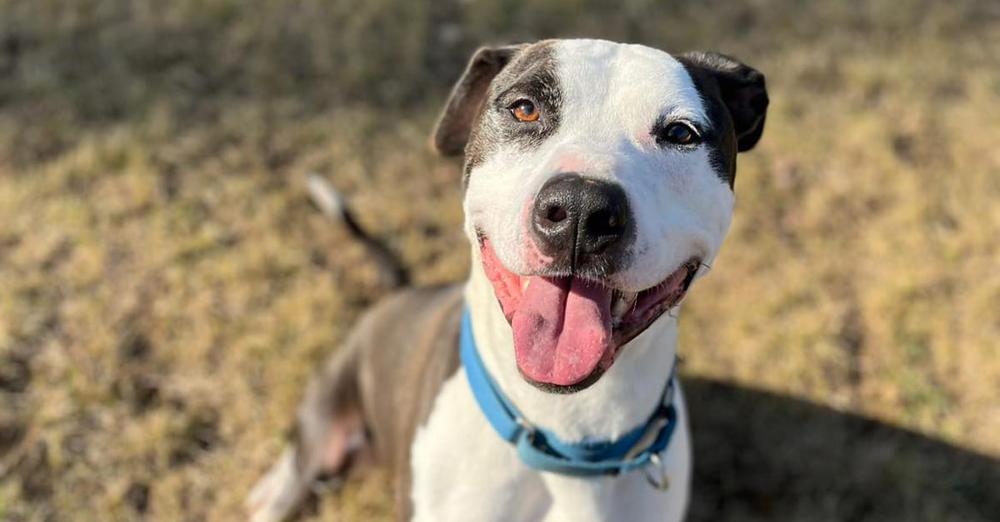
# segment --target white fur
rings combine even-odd
[[[658,117],[682,118],[708,126],[705,107],[685,68],[668,54],[645,47],[592,40],[570,40],[556,43],[557,74],[563,98],[559,130],[530,154],[516,149],[496,151],[471,173],[464,204],[467,233],[475,246],[477,229],[489,237],[501,262],[510,270],[524,275],[532,268],[526,256],[526,209],[540,187],[567,162],[581,175],[618,182],[626,190],[637,227],[630,265],[609,279],[618,288],[637,291],[656,285],[694,255],[709,263],[715,258],[729,226],[735,198],[729,186],[712,169],[706,149],[683,151],[660,147],[648,135]],[[577,521],[595,520],[680,521],[687,507],[691,466],[687,418],[681,393],[676,396],[680,426],[662,458],[672,487],[664,493],[649,486],[642,471],[615,478],[583,479],[537,472],[524,467],[511,447],[492,430],[473,399],[463,371],[447,381],[426,424],[419,432],[413,447],[415,521],[514,520]],[[656,405],[676,356],[677,320],[666,313],[624,348],[611,368],[591,387],[570,395],[546,393],[526,382],[517,371],[511,331],[482,268],[478,247],[473,247],[473,268],[464,294],[472,315],[474,334],[487,370],[530,422],[547,428],[566,441],[615,438],[645,421]]]

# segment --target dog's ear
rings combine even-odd
[[[733,123],[739,152],[750,150],[755,146],[763,132],[767,107],[769,102],[763,74],[731,57],[713,52],[693,52],[678,56],[678,60],[684,64],[697,82],[701,82],[704,88],[714,85],[723,103],[730,113]]]
[[[499,47],[484,47],[477,50],[470,60],[462,76],[453,88],[445,107],[440,116],[433,134],[432,142],[435,149],[444,156],[457,156],[463,153],[475,120],[483,105],[490,84],[494,77],[510,62],[513,57],[525,45],[512,45]]]

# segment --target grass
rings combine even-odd
[[[991,459],[1000,458],[1000,321],[996,320],[1000,293],[1000,102],[1000,11],[988,1],[823,2],[807,6],[790,0],[761,0],[742,7],[728,2],[525,2],[299,2],[212,0],[207,2],[0,0],[0,518],[7,520],[241,520],[240,502],[258,473],[277,455],[306,378],[364,307],[381,294],[375,269],[363,250],[306,203],[300,177],[309,170],[325,173],[350,196],[364,224],[403,257],[419,284],[461,279],[467,270],[457,165],[433,157],[425,143],[435,112],[475,45],[575,34],[641,42],[670,50],[717,49],[741,57],[766,72],[773,105],[761,146],[741,159],[736,184],[738,207],[730,237],[709,278],[698,285],[683,313],[682,348],[685,374],[773,392],[915,432]],[[388,518],[384,482],[374,476],[323,502],[322,514],[351,519]],[[903,477],[920,471],[920,453],[910,453],[893,471]],[[824,506],[828,499],[801,497],[802,505]],[[910,512],[934,521],[936,511]]]

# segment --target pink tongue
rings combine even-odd
[[[531,277],[530,283],[513,315],[512,322],[516,360],[522,373],[533,381],[565,386],[578,383],[588,377],[603,360],[610,364],[613,354],[610,346],[611,334],[611,321],[610,308],[611,292],[597,285],[574,278],[553,278]]]

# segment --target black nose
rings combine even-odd
[[[599,260],[605,270],[621,251],[632,229],[630,212],[625,192],[619,185],[582,177],[574,173],[565,173],[552,178],[540,189],[534,204],[532,226],[540,248],[545,254],[555,258],[554,263],[568,263],[570,268],[579,269]]]

